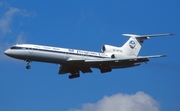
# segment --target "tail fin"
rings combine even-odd
[[[127,34],[123,34],[123,36],[125,36],[130,37],[128,41],[121,47],[123,51],[124,54],[130,56],[138,56],[140,50],[144,41],[145,40],[150,38],[150,37],[165,36],[170,36],[175,34],[159,34],[145,35],[141,35]]]

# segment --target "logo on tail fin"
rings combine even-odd
[[[136,44],[132,39],[129,43],[130,48],[134,49],[133,48],[137,45]]]

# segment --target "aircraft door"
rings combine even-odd
[[[33,52],[33,48],[29,48],[29,53],[32,54]]]
[[[65,52],[65,58],[68,59],[69,59],[69,53],[67,52]]]
[[[83,59],[86,59],[87,55],[88,54],[83,54]]]

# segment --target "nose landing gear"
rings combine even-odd
[[[30,61],[28,60],[26,60],[27,66],[26,64],[26,69],[30,69],[32,67],[28,64],[30,64]]]
[[[32,66],[28,65],[27,64],[26,69],[30,69],[31,67]]]

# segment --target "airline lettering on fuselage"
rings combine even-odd
[[[90,56],[91,55],[97,56],[98,54],[94,52],[89,52]]]
[[[54,50],[60,50],[57,48],[51,48]]]
[[[74,52],[74,50],[73,49],[69,49],[68,48],[69,52]]]
[[[52,49],[49,47],[42,47],[45,49]]]
[[[96,56],[100,55],[100,54],[93,52],[84,51],[80,50],[77,50],[78,55],[79,54],[86,55]]]
[[[86,54],[87,56],[88,52],[86,51],[77,50],[77,53],[80,54]]]

